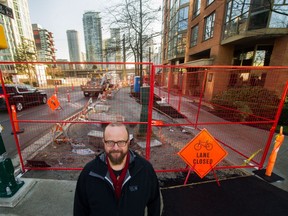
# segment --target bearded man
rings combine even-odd
[[[114,122],[106,126],[103,133],[104,152],[100,154],[86,165],[80,174],[77,183],[74,200],[74,216],[90,215],[109,216],[144,216],[146,210],[147,216],[159,216],[161,211],[159,183],[155,172],[151,164],[145,159],[140,156],[135,152],[129,149],[130,142],[129,137],[129,132],[126,126],[122,123]]]

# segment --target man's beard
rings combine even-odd
[[[108,153],[107,154],[108,157],[110,161],[113,165],[118,165],[122,163],[124,159],[127,154],[127,152],[123,153],[125,152],[114,150],[113,150]],[[120,155],[116,157],[111,154],[115,153],[120,154]]]

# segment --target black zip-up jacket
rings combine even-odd
[[[114,190],[112,181],[109,175],[108,168],[106,162],[106,154],[102,153],[84,167],[78,179],[74,199],[74,216],[82,216],[86,215],[101,216],[143,216],[145,211],[146,206],[148,211],[148,216],[160,216],[160,195],[158,179],[151,164],[134,152],[130,151],[130,158],[129,167],[122,186],[121,196],[119,200],[117,200]]]

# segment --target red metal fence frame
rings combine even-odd
[[[214,169],[257,168],[262,169],[270,147],[281,112],[284,104],[288,89],[288,83],[286,79],[284,89],[278,91],[281,92],[280,100],[277,111],[273,119],[262,116],[262,121],[248,122],[232,122],[202,121],[200,117],[203,117],[202,108],[204,103],[210,103],[205,98],[205,87],[207,87],[208,74],[215,71],[221,71],[236,70],[240,71],[249,70],[263,70],[266,72],[278,70],[283,73],[288,73],[288,67],[249,67],[215,66],[195,67],[197,66],[175,66],[155,65],[151,63],[141,63],[144,65],[149,65],[151,69],[149,76],[149,84],[150,88],[148,110],[148,118],[147,122],[136,121],[124,122],[125,124],[134,125],[139,125],[143,124],[147,125],[146,146],[146,159],[150,160],[151,156],[151,142],[152,132],[155,128],[174,127],[193,127],[196,131],[200,131],[204,126],[214,128],[224,125],[261,124],[271,124],[269,135],[265,142],[260,145],[265,147],[260,155],[256,156],[261,159],[256,161],[252,158],[253,165],[246,164],[244,166],[240,164],[218,166]],[[23,154],[15,126],[15,124],[23,123],[43,124],[59,124],[63,125],[68,124],[96,124],[100,122],[96,121],[88,121],[84,122],[75,121],[75,116],[62,120],[39,120],[41,119],[31,120],[27,119],[21,120],[17,120],[13,119],[10,109],[7,110],[10,118],[15,141],[19,157],[21,168],[24,172],[28,170],[81,170],[83,167],[33,167],[25,165],[27,158],[23,158]],[[187,96],[183,91],[177,91],[173,90],[170,84],[174,81],[171,74],[174,69],[176,72],[190,69],[196,70],[201,78],[199,85],[200,92],[197,93],[196,114],[189,113],[189,109],[185,110],[185,103],[188,104],[196,98]],[[167,103],[176,109],[180,113],[187,117],[185,123],[175,121],[174,123],[165,123],[158,125],[153,122],[154,117],[153,112],[154,95],[167,98]],[[240,157],[247,159],[254,152],[244,152],[236,146],[231,146],[225,139],[225,134],[219,134],[215,133],[217,140],[225,147]],[[115,62],[105,63],[97,62],[88,63],[80,62],[59,62],[55,63],[39,62],[1,62],[0,65],[13,64],[72,64],[107,64],[124,65],[123,63]],[[156,172],[180,172],[189,170],[187,166],[163,170],[159,169]],[[86,106],[76,115],[80,115],[88,108]],[[4,82],[1,69],[0,76],[3,88]],[[180,87],[186,86],[182,78]],[[163,73],[156,74],[160,69]],[[128,64],[142,64],[140,63],[125,63]],[[100,123],[109,123],[109,121],[104,121]],[[6,107],[10,107],[9,101]],[[5,89],[3,93],[7,96]],[[186,72],[187,77],[190,72]],[[158,77],[162,75],[162,80]],[[277,83],[272,83],[272,85],[277,85]],[[164,76],[165,81],[162,81]],[[167,74],[164,73],[165,69]]]

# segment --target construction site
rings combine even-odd
[[[267,70],[263,68],[253,68],[253,73],[267,73],[267,83],[259,85],[248,85],[228,87],[227,73],[233,69],[228,68],[199,67],[197,72],[189,72],[190,68],[180,68],[184,72],[175,82],[175,77],[179,68],[162,68],[165,73],[155,75],[157,66],[153,66],[149,78],[141,86],[140,77],[136,76],[133,83],[127,82],[112,83],[101,80],[103,87],[97,89],[97,93],[89,91],[82,86],[92,78],[85,78],[67,77],[65,84],[40,87],[47,93],[47,104],[36,106],[27,107],[19,113],[8,110],[12,125],[12,135],[16,142],[17,157],[13,158],[13,162],[18,161],[14,171],[20,175],[22,180],[15,181],[12,177],[12,192],[16,192],[18,188],[24,188],[30,185],[31,179],[39,179],[35,182],[49,179],[61,186],[58,181],[69,181],[69,185],[76,181],[84,165],[91,160],[103,150],[103,130],[108,123],[118,121],[127,125],[130,133],[129,137],[131,149],[150,161],[156,171],[163,196],[164,208],[164,215],[173,215],[174,209],[181,209],[185,209],[186,215],[190,211],[185,203],[182,189],[192,185],[197,188],[192,192],[198,194],[197,187],[204,183],[211,188],[216,185],[228,188],[242,179],[250,180],[245,187],[260,185],[255,179],[251,179],[251,173],[268,182],[280,186],[284,189],[288,188],[287,181],[284,181],[282,169],[277,169],[277,175],[273,171],[278,150],[283,142],[283,131],[276,137],[277,133],[276,128],[287,93],[288,85],[283,83],[283,77],[288,75],[286,68],[277,68]],[[232,71],[241,75],[252,68],[242,68]],[[171,202],[176,196],[179,201],[176,205],[183,205],[174,208]],[[229,212],[234,212],[238,205],[231,204]],[[216,84],[219,80],[226,81],[218,88]],[[241,190],[240,186],[237,194],[251,191]],[[24,203],[14,210],[21,211]],[[21,198],[15,197],[15,206]],[[7,138],[6,130],[2,137]],[[275,191],[275,196],[279,196],[279,192]],[[194,87],[188,91],[188,86]],[[210,82],[214,82],[213,89]],[[172,190],[179,187],[179,191]],[[39,183],[39,191],[42,190]],[[226,199],[228,194],[223,195]]]

